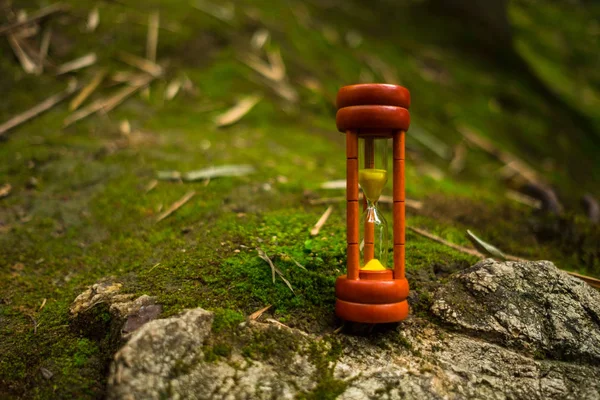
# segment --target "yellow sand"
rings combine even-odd
[[[364,270],[373,271],[379,271],[387,269],[382,265],[380,261],[376,259],[371,259],[365,266],[360,269]]]
[[[359,172],[359,182],[367,198],[373,202],[376,202],[379,198],[384,187],[387,181],[387,171],[380,169],[360,169]]]

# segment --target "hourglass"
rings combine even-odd
[[[400,86],[381,84],[363,84],[343,87],[338,93],[336,122],[338,130],[346,134],[347,177],[347,274],[336,279],[336,315],[345,320],[366,323],[383,323],[400,321],[406,318],[409,312],[407,300],[409,288],[405,275],[405,201],[404,175],[405,133],[408,129],[410,121],[409,111],[410,97],[408,90]],[[387,158],[390,139],[393,155],[392,183],[393,187],[393,257],[390,263],[388,256],[390,246],[388,224],[379,209],[377,203],[388,180]],[[359,218],[359,183],[363,193],[363,213]]]

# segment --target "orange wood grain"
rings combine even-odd
[[[347,244],[359,244],[359,201],[347,201]]]
[[[360,255],[359,250],[359,244],[357,243],[347,244],[347,275],[348,279],[355,280],[359,278],[359,268],[360,270],[359,259]]]
[[[395,244],[393,249],[394,267],[394,279],[405,279],[405,244]]]

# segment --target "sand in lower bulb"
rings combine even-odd
[[[377,258],[372,258],[363,268],[362,266],[361,270],[366,271],[382,271],[386,269]]]

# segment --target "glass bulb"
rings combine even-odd
[[[388,244],[389,236],[388,225],[382,213],[377,209],[377,204],[368,200],[367,207],[363,212],[360,223],[360,232],[361,242],[360,247],[361,269],[366,270],[383,270],[388,268]]]

